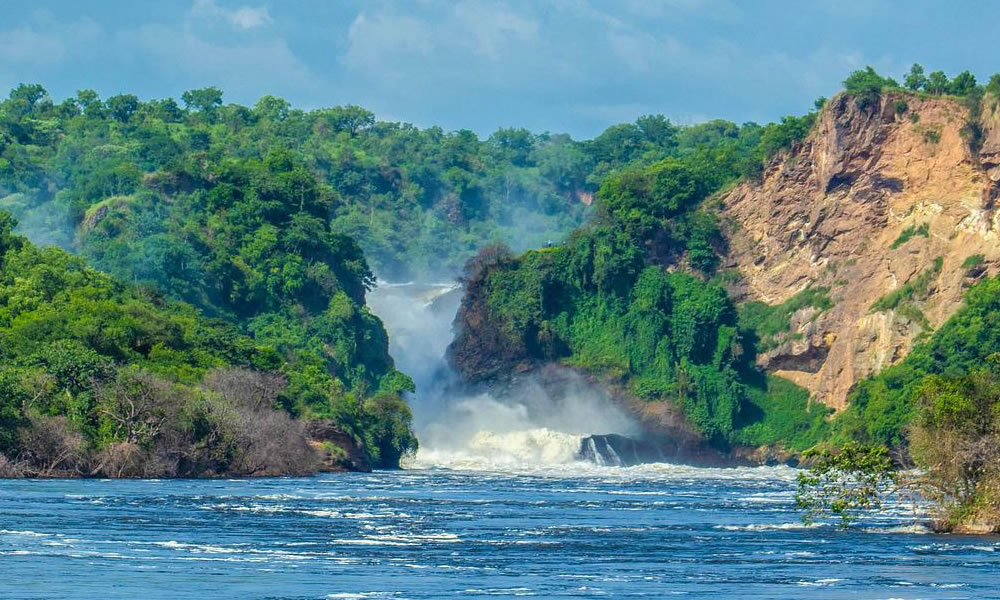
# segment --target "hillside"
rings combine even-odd
[[[728,225],[729,251],[725,262],[740,274],[740,285],[731,286],[737,301],[757,300],[772,305],[785,303],[804,290],[825,288],[832,303],[826,310],[804,305],[790,316],[791,327],[768,341],[771,346],[757,358],[759,366],[808,388],[815,399],[842,410],[856,382],[906,357],[916,340],[940,326],[957,310],[970,283],[996,272],[1000,253],[993,205],[1000,194],[997,160],[1000,137],[995,103],[988,103],[981,120],[985,143],[973,150],[965,133],[970,110],[958,99],[893,92],[884,94],[876,105],[863,108],[845,93],[828,102],[811,134],[792,150],[770,162],[761,180],[746,180],[721,198],[721,216]]]
[[[267,409],[280,409],[303,420],[329,422],[315,433],[333,444],[324,451],[335,458],[357,454],[355,465],[398,466],[400,456],[416,447],[402,393],[413,388],[412,379],[395,369],[383,324],[365,306],[365,295],[376,281],[356,240],[331,228],[331,215],[339,198],[303,164],[302,157],[276,147],[258,155],[248,149],[210,152],[211,130],[224,110],[197,94],[187,100],[192,110],[182,111],[172,100],[141,103],[133,96],[116,96],[104,102],[87,93],[56,106],[40,86],[19,86],[0,106],[0,204],[26,218],[19,230],[42,242],[57,242],[77,252],[92,267],[113,275],[105,279],[135,295],[145,294],[188,305],[195,319],[213,318],[233,330],[243,342],[267,349],[272,360],[263,368],[281,380],[280,389],[268,394]],[[132,344],[158,354],[157,340],[144,330],[124,330]],[[41,340],[54,342],[74,337],[73,323],[51,324]],[[102,376],[88,375],[85,389],[56,387],[72,398],[106,384]],[[54,406],[50,416],[68,417],[71,433],[90,435],[62,404]],[[138,357],[111,353],[120,367],[142,366]],[[163,348],[182,354],[175,361],[197,360],[198,348]],[[10,311],[22,310],[18,294],[5,297],[0,307]],[[11,286],[28,277],[13,265],[5,267]],[[16,440],[20,424],[11,422],[3,433]],[[87,439],[99,450],[115,438]],[[6,449],[15,459],[23,449],[16,444]],[[120,297],[105,298],[111,311]],[[60,256],[48,248],[44,256]]]
[[[304,474],[323,468],[321,455],[306,443],[319,428],[295,419],[280,406],[296,399],[297,366],[288,364],[274,347],[256,342],[225,321],[206,318],[189,305],[168,301],[146,289],[125,285],[86,266],[82,260],[54,247],[41,248],[10,232],[14,220],[0,211],[0,476],[58,476],[147,477]],[[379,432],[390,428],[380,422],[392,420],[392,415],[365,410],[352,421],[338,414],[338,427],[351,433],[335,439],[343,448],[326,458],[326,468],[363,467],[351,460],[378,461],[378,446],[390,447],[393,442]]]
[[[582,371],[607,386],[654,434],[670,428],[697,432],[720,449],[762,445],[792,450],[852,438],[899,446],[915,409],[910,394],[931,374],[961,375],[1000,348],[980,325],[988,320],[994,286],[981,287],[961,319],[946,327],[977,282],[993,280],[1000,258],[993,204],[998,194],[996,76],[985,93],[963,74],[955,79],[962,96],[910,91],[868,69],[850,75],[845,92],[822,104],[818,112],[772,124],[737,161],[743,168],[727,172],[719,154],[707,154],[694,161],[664,161],[629,168],[606,180],[597,194],[597,217],[559,247],[516,255],[493,249],[470,264],[451,360],[467,380],[500,380],[554,362]],[[828,418],[835,410],[839,416],[854,398],[859,408],[843,418]],[[889,380],[873,376],[899,364]],[[922,348],[915,361],[903,362],[914,347]]]
[[[522,250],[559,238],[586,219],[596,186],[606,174],[641,156],[690,149],[697,143],[660,115],[613,127],[593,140],[577,141],[564,134],[535,134],[519,128],[500,129],[484,140],[469,130],[446,132],[439,127],[418,128],[410,124],[378,121],[373,113],[359,106],[341,106],[304,111],[275,96],[265,96],[252,106],[223,103],[223,91],[210,88],[186,91],[180,104],[172,99],[144,101],[128,93],[101,99],[91,89],[57,102],[39,85],[22,85],[12,91],[0,110],[0,207],[14,214],[35,240],[74,250],[79,244],[76,227],[91,207],[110,197],[131,195],[139,185],[152,183],[162,192],[174,187],[184,192],[205,168],[227,161],[259,160],[281,150],[328,191],[331,230],[357,239],[374,271],[388,280],[451,278],[479,247],[502,240]]]
[[[288,383],[274,402],[293,415],[307,419],[333,419],[346,446],[360,445],[365,461],[389,467],[415,445],[402,395],[413,382],[394,368],[381,322],[366,308],[365,296],[375,281],[371,263],[384,278],[447,277],[477,249],[503,238],[531,247],[559,237],[587,215],[597,184],[631,164],[681,157],[696,161],[708,145],[729,156],[719,173],[703,175],[716,184],[741,168],[738,161],[765,133],[762,127],[716,122],[680,128],[658,115],[614,126],[593,140],[578,142],[561,135],[535,135],[521,129],[501,129],[484,141],[469,131],[452,132],[376,121],[372,113],[354,105],[303,112],[270,95],[250,107],[222,103],[222,92],[212,87],[184,92],[181,105],[172,99],[143,101],[128,93],[102,99],[89,89],[56,103],[40,85],[19,85],[0,106],[0,207],[20,220],[19,230],[40,244],[54,244],[83,256],[88,265],[167,299],[187,303],[205,316],[221,319],[258,345],[273,349],[281,359],[278,369]],[[691,243],[703,243],[715,232],[712,224],[693,233]]]
[[[700,435],[718,447],[779,445],[802,450],[817,442],[825,429],[823,408],[809,409],[807,392],[782,379],[769,379],[753,368],[756,350],[752,334],[741,325],[739,312],[723,286],[724,274],[712,279],[726,244],[720,221],[705,200],[724,185],[750,172],[772,153],[804,134],[815,114],[762,127],[735,128],[736,135],[705,140],[700,153],[632,165],[605,180],[597,194],[598,211],[595,219],[560,245],[515,256],[501,248],[487,249],[467,265],[465,298],[456,320],[456,337],[448,352],[455,368],[469,381],[499,381],[554,361],[583,372],[606,385],[656,436]]]

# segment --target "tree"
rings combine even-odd
[[[207,388],[217,393],[225,400],[233,405],[242,405],[254,410],[274,409],[279,396],[287,384],[287,377],[280,373],[264,373],[241,368],[214,369],[205,376],[205,384]]]
[[[928,93],[939,95],[946,93],[949,89],[950,83],[945,73],[941,70],[930,73],[924,88]]]
[[[211,115],[218,106],[221,106],[223,93],[217,87],[206,87],[187,91],[182,94],[182,100],[188,109]]]
[[[636,125],[642,133],[645,143],[664,150],[677,146],[677,138],[678,128],[671,123],[669,119],[660,114],[640,116],[636,121]]]
[[[23,111],[22,115],[30,113],[37,107],[46,103],[51,103],[47,92],[44,87],[39,84],[25,84],[21,83],[18,87],[11,91],[9,97],[18,108]]]
[[[991,94],[995,96],[1000,96],[1000,73],[994,73],[991,77],[986,87],[986,91]]]
[[[361,132],[370,128],[375,124],[375,114],[357,105],[347,105],[319,111],[318,115],[332,129],[336,132],[345,131],[354,136]]]
[[[809,523],[828,515],[839,518],[841,527],[846,527],[860,515],[881,508],[886,495],[897,487],[898,477],[886,448],[881,446],[866,446],[851,442],[836,451],[827,450],[807,451],[803,457],[816,461],[808,471],[797,474],[798,490],[795,497],[798,508],[804,511],[803,521]]]
[[[0,211],[0,267],[3,267],[3,255],[9,250],[20,246],[22,238],[13,233],[18,224],[17,220],[9,212]]]
[[[487,141],[499,159],[520,167],[528,166],[535,140],[533,135],[527,130],[522,128],[501,128],[491,135]]]
[[[365,411],[371,420],[373,425],[368,429],[372,432],[373,443],[368,444],[374,463],[381,467],[390,467],[399,464],[401,458],[416,453],[418,443],[409,426],[411,415],[409,407],[398,394],[377,394],[365,403]]]
[[[277,122],[287,120],[291,106],[289,102],[281,98],[269,95],[260,98],[254,106],[253,112],[257,117],[266,119]]]
[[[58,469],[73,470],[79,467],[79,462],[84,454],[84,441],[82,435],[71,430],[67,418],[63,416],[45,416],[35,415],[30,418],[30,427],[21,430],[20,448],[27,459],[39,468],[36,475],[50,476]]]
[[[607,163],[612,166],[618,166],[628,162],[638,155],[642,149],[642,132],[638,126],[630,123],[624,123],[609,127],[597,137],[587,143],[587,150],[595,159],[599,163]]]
[[[913,91],[917,91],[923,89],[927,83],[927,79],[924,73],[924,69],[920,64],[914,63],[905,77],[904,82],[905,87]]]
[[[176,413],[179,403],[170,383],[156,378],[149,374],[134,369],[119,371],[116,377],[109,381],[100,383],[97,389],[99,412],[105,428],[110,434],[109,441],[120,442],[142,446],[149,444],[159,433],[172,414]]]
[[[104,117],[105,111],[105,106],[96,91],[89,89],[77,90],[77,101],[85,115],[90,118],[99,119]]]
[[[122,123],[128,122],[139,106],[139,100],[135,95],[129,94],[120,94],[109,98],[106,102],[109,114],[112,118]]]
[[[949,93],[959,96],[964,96],[968,95],[978,88],[975,77],[967,70],[966,70],[956,76],[949,84]]]
[[[1000,519],[1000,500],[992,491],[1000,481],[1000,355],[992,355],[986,362],[987,366],[958,377],[927,376],[913,395],[918,410],[911,434],[911,452],[916,462],[926,473],[926,495],[934,499],[946,511],[945,520],[953,523],[964,512],[975,507],[982,508],[991,504],[995,519]]]
[[[625,170],[619,176],[607,179],[598,192],[601,212],[608,220],[638,239],[646,236],[661,226],[664,219],[670,218],[688,209],[701,199],[703,183],[689,166],[676,159],[669,158],[645,167],[633,167]]]
[[[863,109],[877,103],[880,99],[883,88],[894,87],[895,82],[890,79],[880,76],[870,65],[863,70],[857,70],[851,73],[843,83],[847,92],[853,96],[858,106]]]

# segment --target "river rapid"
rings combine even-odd
[[[929,534],[905,506],[895,507],[844,532],[831,526],[803,527],[793,506],[794,473],[787,467],[704,469],[667,465],[649,465],[627,468],[568,464],[519,470],[460,470],[451,465],[418,465],[404,471],[278,479],[133,481],[91,480],[5,481],[0,484],[0,598],[204,599],[441,598],[531,597],[550,598],[951,598],[999,598],[1000,539]]]
[[[571,378],[557,395],[528,381],[504,397],[461,391],[443,360],[458,296],[453,285],[383,286],[370,297],[372,307],[386,322],[399,366],[417,380],[418,393],[409,398],[422,448],[401,471],[247,480],[0,480],[0,598],[198,599],[445,598],[528,597],[551,598],[774,598],[965,599],[1000,598],[1000,538],[932,534],[923,524],[928,517],[903,504],[893,505],[844,531],[827,522],[804,527],[794,506],[795,471],[788,467],[699,468],[663,463],[627,467],[599,466],[577,458],[582,438],[593,433],[635,434],[634,424],[599,391]]]

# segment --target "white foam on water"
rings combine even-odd
[[[833,585],[840,582],[844,581],[844,579],[836,578],[826,578],[810,581],[799,581],[795,583],[800,586],[821,587],[825,587]]]
[[[534,470],[540,467],[569,464],[577,461],[582,435],[565,433],[543,428],[499,433],[488,431],[480,431],[472,435],[464,447],[452,449],[421,449],[415,458],[408,460],[404,467],[413,469],[428,468],[443,468],[479,471],[503,471],[523,469]]]
[[[807,524],[800,522],[790,522],[788,523],[760,523],[741,525],[716,525],[712,528],[729,531],[760,531],[783,530],[799,530],[823,527],[818,523]]]
[[[355,539],[334,539],[333,544],[350,545],[389,546],[420,546],[428,544],[442,544],[457,543],[462,541],[457,535],[449,533],[429,533],[425,534],[393,534],[365,536]]]
[[[865,530],[874,533],[899,534],[926,534],[933,533],[933,530],[928,526],[924,524],[909,524],[883,528],[873,528]]]
[[[7,535],[17,535],[29,537],[47,537],[51,536],[51,534],[22,530],[12,530],[0,529],[0,534]]]
[[[421,449],[406,465],[411,468],[442,468],[482,471],[534,470],[546,466],[571,464],[576,461],[584,437],[596,433],[636,434],[636,425],[605,393],[579,376],[567,372],[556,394],[533,377],[525,377],[500,398],[488,394],[454,390],[448,384],[457,380],[444,355],[454,336],[452,325],[460,300],[460,286],[454,283],[419,283],[391,284],[381,281],[368,296],[369,306],[383,321],[390,335],[390,350],[399,368],[414,378],[418,392],[408,397]]]
[[[624,487],[631,483],[650,482],[688,482],[697,481],[742,482],[794,482],[798,471],[788,466],[720,467],[700,467],[670,463],[649,463],[625,467],[594,464],[586,461],[571,460],[554,463],[534,462],[517,462],[506,456],[476,454],[466,449],[454,451],[442,451],[430,449],[418,452],[417,456],[404,460],[403,468],[410,470],[443,470],[481,474],[487,473],[500,476],[526,476],[559,479],[586,479],[623,485],[623,489],[608,491],[614,495],[634,495]],[[634,492],[638,496],[686,496],[683,491],[664,490]],[[579,492],[580,488],[574,487],[562,491],[574,493]],[[519,440],[519,435],[505,441]],[[558,456],[558,452],[552,451],[552,455]],[[560,492],[558,488],[550,492]]]

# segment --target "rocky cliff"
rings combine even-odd
[[[1000,117],[994,100],[986,98],[979,122],[970,122],[970,109],[953,99],[893,93],[883,95],[879,104],[862,109],[847,95],[836,96],[820,113],[816,127],[802,143],[771,161],[760,180],[742,182],[722,197],[722,214],[730,233],[729,266],[742,276],[731,290],[740,301],[760,300],[770,304],[782,303],[808,287],[825,286],[834,305],[826,311],[806,306],[791,316],[790,331],[776,339],[776,345],[759,356],[758,364],[809,389],[814,398],[838,409],[845,407],[849,392],[858,380],[902,359],[920,336],[944,322],[960,305],[963,293],[975,279],[995,272],[1000,261],[996,201],[1000,193]]]
[[[515,258],[508,255],[484,256],[465,280],[465,295],[456,320],[456,336],[448,357],[465,381],[496,382],[556,362],[587,372],[654,437],[696,439],[695,418],[727,434],[730,446],[779,447],[798,434],[800,446],[821,435],[824,421],[808,409],[815,400],[841,410],[858,381],[902,360],[917,342],[945,322],[960,307],[965,291],[979,279],[1000,272],[1000,218],[994,209],[1000,191],[1000,116],[995,99],[987,97],[978,111],[954,98],[921,96],[894,91],[862,109],[853,98],[841,94],[826,103],[807,137],[769,161],[759,178],[744,180],[702,205],[704,210],[718,211],[727,239],[722,266],[730,295],[762,338],[749,355],[743,339],[731,348],[733,358],[745,357],[767,371],[807,388],[811,401],[795,389],[778,389],[750,374],[735,383],[740,411],[733,422],[718,427],[712,415],[727,414],[717,391],[705,396],[707,408],[699,414],[692,403],[650,401],[658,392],[661,400],[683,388],[689,401],[699,389],[687,376],[657,379],[637,393],[635,375],[648,376],[650,371],[632,371],[631,339],[600,328],[617,315],[612,308],[571,322],[569,304],[597,290],[572,287],[578,266],[587,282],[596,262],[579,240],[565,250],[544,250]],[[670,271],[684,268],[686,262],[649,255],[645,259]],[[751,302],[785,306],[778,310],[749,306]],[[572,246],[585,258],[563,256]],[[576,350],[568,346],[571,335],[578,335]],[[676,326],[682,336],[686,320],[659,331]],[[624,361],[613,351],[626,347]],[[801,400],[806,413],[795,412]]]

